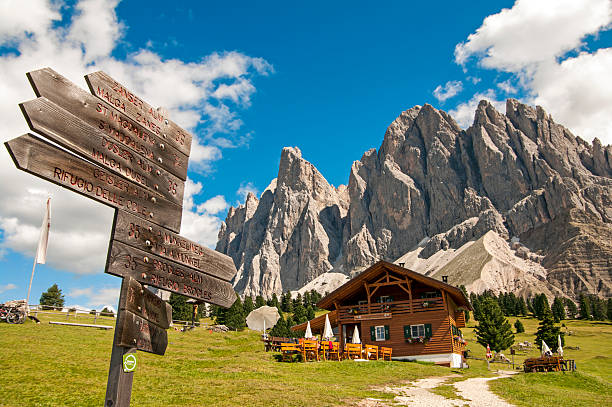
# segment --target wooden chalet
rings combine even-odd
[[[465,320],[463,310],[472,310],[469,301],[460,289],[389,262],[381,261],[372,266],[319,301],[318,307],[329,310],[330,322],[341,344],[350,343],[356,325],[362,343],[393,348],[393,360],[416,360],[429,361],[452,367],[463,367],[463,352],[466,347],[460,328],[465,327]],[[319,333],[323,330],[325,314],[310,321],[313,333]],[[295,331],[305,330],[306,323],[291,327]]]

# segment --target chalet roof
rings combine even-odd
[[[386,261],[379,261],[323,298],[317,304],[318,308],[329,309],[333,307],[334,301],[348,296],[363,288],[363,283],[373,278],[386,269],[395,273],[406,276],[413,280],[420,282],[424,284],[447,292],[452,298],[458,306],[472,310],[469,300],[459,288],[421,274]]]
[[[311,329],[313,333],[318,332],[323,332],[325,323],[325,316],[328,315],[332,328],[338,325],[337,311],[335,310],[330,312],[319,316],[311,320],[310,319]],[[304,323],[296,325],[290,328],[293,331],[306,331],[307,322]]]

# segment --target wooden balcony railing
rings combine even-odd
[[[442,297],[435,298],[418,299],[388,302],[382,303],[372,303],[368,309],[368,304],[343,306],[339,307],[339,319],[352,319],[359,320],[361,315],[373,315],[380,314],[380,318],[388,318],[392,314],[398,314],[415,313],[444,310],[444,305]]]

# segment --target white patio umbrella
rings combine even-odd
[[[276,307],[267,306],[263,306],[250,312],[246,319],[247,326],[252,330],[261,331],[265,333],[265,330],[274,326],[278,320],[279,320],[280,316]]]
[[[329,339],[333,337],[333,331],[330,323],[328,314],[326,314],[325,317],[325,323],[324,330],[322,335],[322,339]]]
[[[558,349],[557,351],[560,356],[563,356],[563,352],[562,343],[560,335],[558,335]]]
[[[354,331],[352,339],[352,343],[355,344],[361,344],[361,339],[360,341],[359,333],[357,325],[356,324]]]
[[[310,321],[308,321],[305,333],[305,338],[309,338],[313,337],[312,331],[311,330]]]
[[[541,351],[542,355],[550,355],[552,353],[549,347],[545,342],[546,341],[542,340],[542,347]]]

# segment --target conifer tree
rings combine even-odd
[[[281,310],[284,312],[292,313],[293,311],[293,305],[291,299],[291,295],[289,291],[282,296],[281,305]]]
[[[589,300],[587,296],[583,294],[580,294],[579,299],[579,319],[587,320],[591,319],[591,313],[590,315],[591,308]]]
[[[515,330],[516,328],[516,333],[521,333],[525,332],[524,326],[520,320],[518,318],[514,324]]]
[[[468,301],[471,297],[468,294],[466,289],[464,285],[460,285],[459,288],[463,293]],[[465,323],[467,324],[469,322],[470,316],[470,312],[467,310],[462,311],[464,312]]]
[[[296,323],[300,324],[307,321],[306,311],[301,301],[296,304],[294,304],[293,314],[293,318]]]
[[[187,297],[175,293],[171,293],[170,298],[168,302],[172,307],[172,319],[180,321],[191,321],[192,316],[193,312],[193,306],[186,302]]]
[[[311,320],[315,318],[315,312],[313,307],[311,306],[313,305],[308,305],[308,307],[306,309],[306,316],[307,320]]]
[[[517,315],[524,316],[525,316],[528,314],[528,310],[527,305],[524,299],[525,298],[519,297],[517,303],[518,304],[517,306],[518,308]]]
[[[577,314],[578,314],[578,310],[576,305],[575,302],[569,299],[565,299],[565,304],[567,308],[567,318],[571,319],[575,319]]]
[[[551,309],[555,322],[560,322],[560,321],[565,319],[566,318],[565,307],[563,300],[559,297],[555,297],[555,299],[551,308]]]
[[[288,315],[286,321],[286,336],[291,337],[303,337],[305,333],[301,332],[297,332],[291,331],[291,327],[296,326],[294,325],[298,324],[291,315]]]
[[[564,345],[564,335],[560,331],[560,327],[554,325],[554,318],[550,310],[545,310],[540,323],[536,332],[536,337],[535,342],[540,350],[542,347],[542,340],[544,340],[551,349],[551,350],[555,349],[558,341],[558,337],[560,334],[561,338],[562,346]]]
[[[241,330],[245,328],[246,324],[246,317],[244,314],[244,309],[240,297],[236,295],[237,298],[230,308],[227,311],[225,315],[225,325],[229,328],[235,330]]]
[[[479,323],[475,330],[478,343],[485,347],[489,345],[491,349],[497,352],[506,349],[512,345],[514,341],[514,336],[510,325],[504,316],[496,300],[487,296],[480,303],[480,314]]]
[[[596,295],[592,295],[590,299],[591,304],[592,308],[592,318],[595,320],[602,321],[606,319],[606,307],[604,301]]]
[[[273,293],[271,298],[267,301],[267,305],[270,306],[275,307],[280,309],[278,298],[276,294],[277,293]]]
[[[255,304],[255,308],[259,308],[266,305],[266,301],[264,299],[261,295],[257,295],[256,297]]]
[[[275,325],[269,332],[268,334],[271,336],[280,337],[288,337],[287,330],[288,330],[287,325],[285,319],[281,316]]]
[[[59,289],[57,284],[53,284],[46,292],[42,293],[39,300],[39,304],[44,306],[48,306],[49,308],[43,307],[43,309],[49,309],[51,307],[64,307],[64,296],[61,289]]]
[[[243,301],[244,315],[247,316],[248,316],[251,311],[253,311],[255,306],[254,305],[252,297],[248,296],[246,296],[244,302]]]
[[[536,295],[534,302],[534,313],[536,317],[537,318],[541,320],[544,314],[551,310],[550,309],[550,308],[547,298],[544,294],[538,294],[540,295]]]
[[[612,298],[608,298],[607,303],[607,316],[608,320],[612,320]]]

